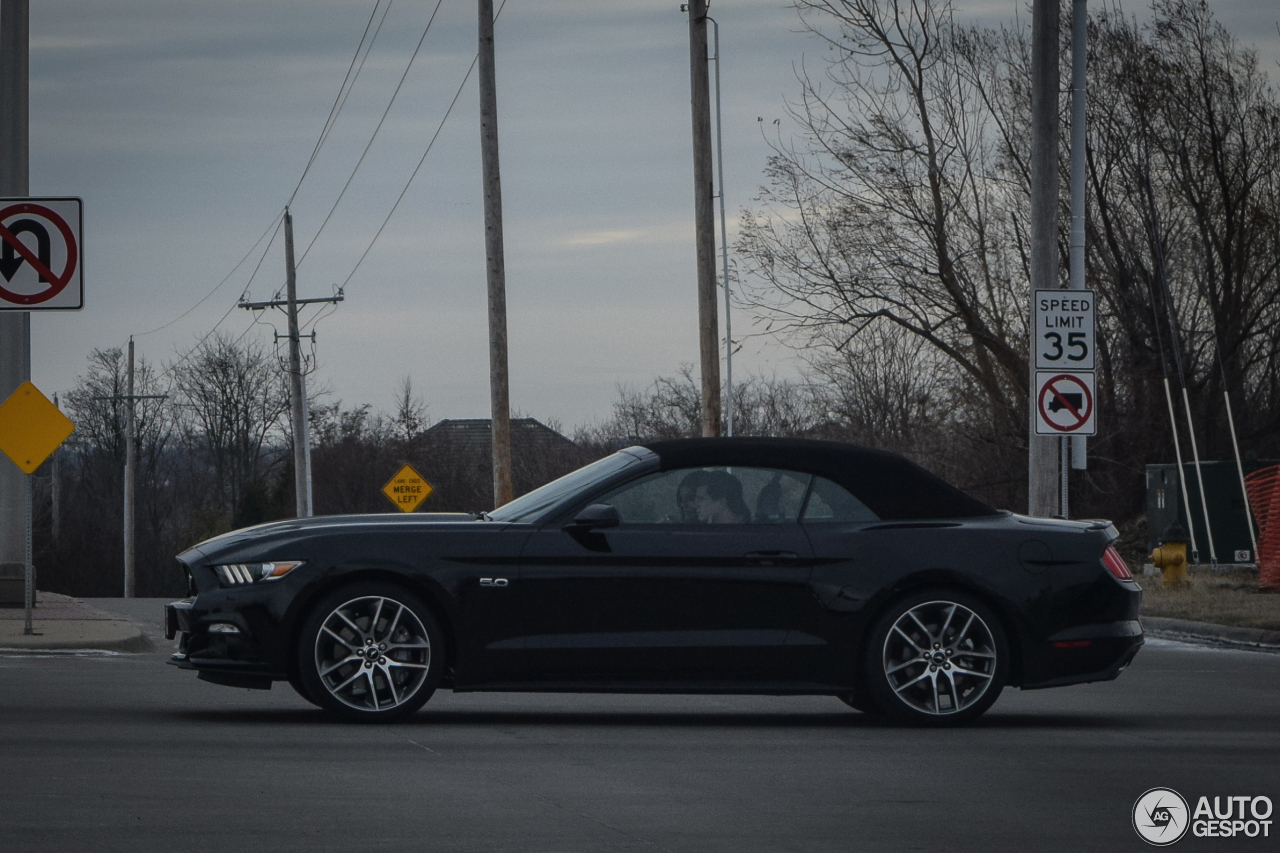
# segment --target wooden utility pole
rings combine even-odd
[[[509,502],[513,496],[511,453],[505,277],[497,118],[493,7],[492,0],[478,0],[479,32],[479,76],[482,170],[484,194],[485,237],[489,333],[492,455],[495,508]]]
[[[304,374],[300,350],[300,338],[297,314],[297,289],[292,216],[286,207],[284,222],[285,234],[287,323],[289,342],[289,373],[291,393],[291,410],[294,453],[296,510],[296,517],[307,518],[312,516],[308,407]]]
[[[690,48],[691,94],[695,205],[695,240],[698,298],[698,312],[702,395],[702,436],[720,436],[720,376],[716,290],[712,148],[710,106],[706,0],[692,0],[688,5]]]
[[[313,516],[312,485],[309,434],[309,403],[306,392],[306,371],[300,349],[301,336],[298,319],[298,306],[312,304],[336,304],[344,300],[341,289],[331,297],[301,299],[297,298],[297,284],[292,215],[286,206],[284,217],[286,277],[286,300],[275,299],[257,302],[242,301],[238,303],[240,308],[256,311],[272,308],[284,309],[287,319],[287,334],[289,342],[288,366],[295,477],[295,517],[304,518]],[[315,331],[308,336],[315,343]]]
[[[1030,208],[1030,287],[1032,291],[1059,287],[1056,237],[1059,196],[1058,156],[1059,130],[1059,0],[1034,0],[1032,10]],[[1048,518],[1058,511],[1058,438],[1036,435],[1037,395],[1034,341],[1030,341],[1028,353],[1029,388],[1028,403],[1028,514]]]

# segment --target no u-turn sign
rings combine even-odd
[[[77,310],[83,307],[83,289],[82,200],[78,198],[0,198],[0,310]]]

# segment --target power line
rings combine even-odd
[[[351,61],[341,86],[312,153],[290,197],[290,204],[298,192],[335,122],[364,64],[363,59],[357,69],[356,63],[369,36],[369,32],[382,0],[375,0],[374,6]],[[202,305],[224,286],[253,254],[266,236],[275,227],[277,234],[282,212],[269,223],[255,242],[223,279],[188,309],[164,324],[133,336],[135,338],[149,335],[169,327],[185,318]],[[393,0],[388,0],[373,36],[369,41],[369,49],[364,52],[365,61],[389,10]],[[219,322],[224,321],[231,311],[227,311]],[[256,268],[250,279],[250,285],[257,272]],[[263,262],[260,258],[258,268]],[[355,67],[355,76],[351,74]],[[208,337],[207,333],[201,343]],[[178,363],[188,357],[184,356]],[[276,239],[273,233],[272,242]],[[267,244],[269,250],[271,243]]]
[[[463,80],[424,152],[390,210],[357,262],[340,287],[344,289],[364,261],[397,209],[433,147],[468,81],[478,61],[478,55],[473,59]],[[498,14],[502,11],[500,6]]]
[[[164,372],[159,375],[157,379],[172,375],[173,371],[199,349],[213,334],[239,305],[239,298],[227,310],[213,327],[190,349],[180,358],[168,366]],[[276,227],[271,239],[264,250],[250,278],[250,284],[260,268],[276,236],[283,221],[283,213],[276,220]],[[248,283],[244,291],[248,291]]]
[[[360,157],[331,208],[317,231],[299,257],[297,265],[301,266],[307,255],[324,230],[364,161],[397,98],[428,33],[442,3],[442,0],[437,0],[436,4],[423,32],[388,103]]]
[[[433,147],[477,64],[479,56],[477,52],[450,104],[430,140],[423,154],[386,217],[351,271],[338,288],[343,291],[354,276],[377,241],[397,209]],[[506,0],[502,0],[494,16],[495,24],[505,7]]]
[[[363,59],[353,78],[352,72],[369,35],[369,30],[382,0],[375,0],[374,6],[338,92],[308,161],[286,205],[291,205],[334,124],[346,101],[345,91],[348,97],[364,64]],[[364,55],[366,60],[393,0],[389,0],[384,10],[383,15]]]
[[[188,309],[171,320],[162,325],[145,332],[134,335],[133,337],[142,337],[162,330],[176,323],[191,313],[211,297],[228,282],[235,273],[254,252],[273,227],[277,227],[282,216],[281,212],[273,219],[252,246],[223,279],[197,302]]]
[[[391,4],[389,1],[380,19],[379,23],[354,75],[337,109],[337,113],[340,114],[351,94],[373,48],[387,16]],[[337,115],[335,115],[333,121],[324,133],[325,140],[336,123]]]

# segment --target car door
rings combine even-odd
[[[885,585],[883,539],[869,539],[865,529],[879,522],[878,516],[845,488],[822,476],[814,476],[801,516],[801,523],[813,547],[814,565],[810,578],[814,607],[805,623],[792,632],[784,652],[783,666],[799,680],[815,684],[848,684],[861,653],[858,642],[865,625],[863,620],[864,606]]]
[[[766,469],[737,467],[686,469],[649,474],[592,501],[617,507],[623,522],[610,529],[582,531],[558,522],[547,524],[529,538],[521,560],[519,599],[529,677],[546,682],[688,687],[781,680],[781,651],[791,630],[804,620],[813,603],[807,585],[813,554],[798,519],[809,475]]]

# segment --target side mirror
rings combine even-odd
[[[621,524],[622,520],[619,510],[615,506],[604,504],[591,504],[580,510],[570,523],[565,529],[582,531],[602,529],[615,527]]]

